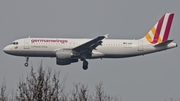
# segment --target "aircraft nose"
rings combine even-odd
[[[6,46],[3,50],[4,52],[8,54],[10,50],[11,50],[9,46]]]

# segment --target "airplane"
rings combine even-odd
[[[177,44],[172,42],[174,40],[168,40],[168,35],[169,37],[170,30],[174,16],[174,13],[167,13],[162,16],[162,17],[151,29],[143,38],[130,40],[124,39],[106,39],[108,38],[108,34],[99,36],[93,39],[88,39],[66,38],[31,38],[31,37],[19,39],[14,41],[9,45],[4,48],[4,52],[8,54],[18,56],[22,56],[26,58],[25,67],[29,66],[28,65],[29,57],[52,57],[56,58],[56,64],[59,65],[68,65],[72,63],[78,62],[79,60],[83,61],[83,66],[81,67],[85,70],[89,69],[88,68],[88,63],[87,59],[108,58],[122,58],[138,56],[148,54],[165,50],[177,47]]]

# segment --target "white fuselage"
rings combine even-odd
[[[126,40],[120,39],[122,40],[114,39],[106,39],[108,38],[108,34],[99,36],[93,39],[81,39],[59,38],[28,38],[20,39],[15,41],[10,45],[9,45],[4,48],[4,52],[8,54],[19,56],[25,56],[26,58],[26,63],[24,64],[27,68],[28,64],[29,57],[56,57],[56,64],[59,65],[68,65],[72,63],[78,62],[79,60],[83,61],[83,69],[87,71],[88,65],[88,61],[85,59],[104,58],[122,58],[136,56],[147,54],[164,50],[172,48],[177,47],[177,44],[172,42],[174,40],[168,40],[168,38],[172,22],[174,15],[173,13],[165,13],[161,18],[151,29],[144,37],[138,40]]]
[[[65,49],[70,50],[91,40],[92,39],[79,39],[61,38],[62,39],[54,38],[25,38],[23,39],[19,39],[15,41],[14,40],[15,44],[12,44],[5,47],[4,50],[7,53],[12,55],[30,57],[56,57],[56,51],[60,49]],[[177,44],[175,43],[171,43],[166,46],[162,47],[154,47],[154,45],[153,44],[149,44],[140,39],[141,40],[127,40],[109,39],[105,39],[101,41],[104,42],[95,49],[92,50],[92,56],[89,58],[121,58],[135,56],[142,55],[155,52],[164,50],[172,48],[177,47]],[[73,57],[76,58],[80,58],[78,57]]]

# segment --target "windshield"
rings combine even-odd
[[[18,45],[18,42],[12,42],[14,43],[10,43],[14,45]]]

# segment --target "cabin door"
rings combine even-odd
[[[29,48],[30,44],[29,46],[30,42],[30,38],[26,38],[25,40],[24,38],[24,49],[29,49]]]
[[[138,44],[138,51],[143,51],[143,41],[139,41]]]

